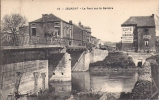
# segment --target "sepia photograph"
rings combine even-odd
[[[159,0],[80,0],[1,0],[0,5],[1,12],[0,17],[1,17],[0,38],[0,100],[159,100]]]

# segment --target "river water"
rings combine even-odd
[[[138,79],[138,72],[132,71],[134,72],[107,72],[104,74],[99,73],[95,72],[73,72],[72,74],[72,78],[71,82],[57,82],[51,83],[51,87],[56,91],[63,91],[68,92],[72,91],[83,92],[90,92],[88,91],[97,92],[95,91],[106,92],[116,93],[123,92],[131,92],[134,87],[135,84]]]

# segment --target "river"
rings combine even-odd
[[[138,79],[138,72],[134,71],[130,71],[132,72],[109,72],[105,74],[102,74],[94,72],[95,73],[89,72],[74,72],[72,73],[72,77],[71,82],[58,82],[50,83],[52,88],[55,90],[53,91],[63,91],[68,92],[72,91],[83,92],[90,92],[88,91],[96,92],[98,91],[103,92],[107,92],[116,93],[123,92],[128,93],[126,92],[131,92],[134,87],[135,84]]]

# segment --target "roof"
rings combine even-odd
[[[41,16],[44,16],[48,19],[46,20],[47,22],[52,21],[63,21],[67,23],[69,23],[65,21],[58,17],[53,14],[44,14]],[[36,20],[30,22],[43,22],[43,18],[42,17]]]
[[[75,24],[73,24],[73,25],[82,30],[86,30],[85,29]]]
[[[84,26],[85,29],[92,29],[88,26]]]
[[[84,27],[81,27],[75,24],[72,24],[82,30],[84,30],[88,32],[91,32],[89,30],[85,29],[85,25]]]
[[[150,16],[133,16],[131,17],[122,24],[121,26],[133,25],[137,25],[138,27],[147,26],[151,26],[155,27],[155,24],[154,15]]]

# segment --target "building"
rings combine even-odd
[[[85,46],[85,43],[83,41],[84,36],[83,35],[85,31],[84,28],[81,27],[75,24],[73,24],[73,38],[74,44],[73,45],[81,46]]]
[[[69,23],[52,14],[42,14],[42,17],[38,19],[31,22],[29,22],[29,33],[31,38],[32,44],[47,44],[54,45],[52,44],[68,45],[72,45],[73,32],[73,28],[72,21],[69,21]]]
[[[155,42],[156,35],[155,28],[154,14],[150,15],[152,16],[133,16],[131,17],[122,24],[121,23],[122,33],[122,50],[128,51],[145,52],[156,52],[155,45],[156,40]]]
[[[81,46],[85,46],[89,47],[89,46],[91,42],[91,28],[87,26],[83,26],[80,21],[78,24],[78,25],[73,24],[73,44],[76,45]]]
[[[80,21],[78,25],[72,24],[72,21],[67,22],[56,16],[52,14],[42,14],[42,17],[38,19],[31,22],[29,22],[29,30],[30,40],[31,40],[30,44],[43,44],[54,45],[58,44],[68,46],[85,46],[89,47],[91,42],[91,28],[87,26],[83,26]]]

